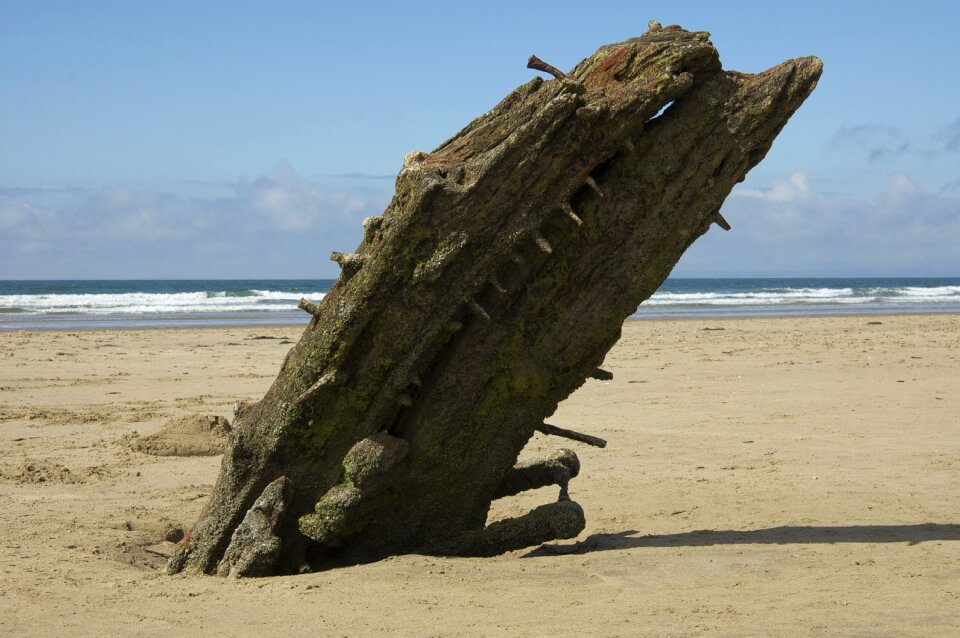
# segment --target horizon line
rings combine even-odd
[[[325,277],[321,276],[311,277],[295,276],[289,277],[156,277],[91,278],[85,277],[49,278],[30,279],[20,278],[0,278],[0,282],[47,282],[70,281],[79,282],[84,281],[99,282],[148,281],[268,281],[273,280],[306,281],[327,280],[334,281],[338,279],[339,275],[335,277]],[[737,276],[733,275],[707,276],[677,275],[679,276],[669,276],[664,280],[697,279],[707,280],[728,279],[805,279],[809,280],[824,279],[843,279],[852,280],[883,279],[960,279],[960,275],[786,275],[757,275]]]

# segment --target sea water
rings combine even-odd
[[[332,279],[259,279],[255,280],[118,280],[0,281],[0,330],[38,329],[131,328],[221,325],[303,324],[309,317],[295,307],[302,296],[317,303],[334,283]],[[706,279],[670,278],[638,308],[633,318],[720,317],[837,314],[867,314],[960,312],[960,278],[780,278]]]

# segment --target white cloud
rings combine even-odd
[[[31,217],[31,207],[26,204],[18,202],[6,202],[0,201],[0,230],[11,231],[23,227]]]
[[[897,127],[874,122],[869,122],[854,125],[846,124],[842,125],[831,137],[829,143],[830,148],[837,150],[846,149],[851,149],[864,153],[871,162],[898,158],[912,148],[911,144]]]
[[[116,187],[58,194],[56,203],[26,189],[0,190],[0,278],[123,277],[325,277],[337,274],[337,267],[326,260],[330,250],[349,251],[361,240],[361,218],[382,212],[391,194],[386,180],[379,191],[325,186],[300,176],[286,162],[267,175],[234,184],[224,197],[197,197]],[[960,194],[955,190],[925,191],[904,172],[891,173],[884,188],[864,199],[826,194],[813,176],[797,171],[759,186],[737,186],[722,211],[733,226],[733,232],[712,231],[693,246],[676,271],[678,275],[714,276],[731,275],[957,275],[960,271]]]
[[[888,177],[888,189],[886,195],[891,198],[913,197],[920,193],[919,187],[902,171],[897,171],[892,173]]]
[[[343,223],[352,220],[368,206],[368,202],[363,198],[347,192],[326,192],[316,184],[300,178],[288,162],[281,162],[271,174],[250,182],[243,181],[236,187],[238,200],[248,203],[251,209],[266,216],[281,228],[292,230],[305,230],[323,223]]]
[[[731,197],[743,197],[778,202],[789,202],[809,197],[811,194],[808,176],[803,171],[798,171],[785,178],[775,179],[772,187],[765,189],[754,189],[737,186],[732,193]]]
[[[723,214],[734,228],[728,233],[713,231],[699,241],[683,260],[677,274],[704,276],[727,274],[782,275],[957,275],[960,270],[960,197],[924,191],[903,171],[889,174],[884,190],[861,199],[824,194],[804,172],[775,179],[765,188],[736,188],[724,205]]]
[[[828,142],[828,150],[862,154],[872,163],[898,160],[908,154],[929,159],[948,153],[960,152],[960,116],[929,135],[910,140],[897,126],[875,122],[869,122],[857,124],[843,124],[833,133]]]
[[[960,117],[959,117],[940,130],[935,138],[941,143],[943,149],[949,152],[956,152],[960,151]]]
[[[335,270],[323,263],[323,250],[350,250],[359,240],[361,218],[382,212],[390,194],[385,191],[330,189],[302,177],[285,161],[267,175],[236,183],[226,197],[198,197],[117,187],[67,193],[66,200],[52,203],[31,189],[7,189],[0,192],[0,277],[125,276],[165,276],[172,270],[202,277],[212,270],[219,273],[230,264],[241,264],[246,270],[233,276],[255,275],[257,263],[270,262],[282,270],[284,262],[307,277],[334,274]],[[306,245],[312,241],[316,251],[308,262],[301,254],[285,252],[291,246]],[[83,274],[82,268],[97,263],[96,273]]]

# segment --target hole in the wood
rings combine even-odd
[[[663,117],[670,108],[676,102],[670,101],[663,106],[656,114],[647,120],[647,124],[648,124],[659,118]]]

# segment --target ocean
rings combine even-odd
[[[300,280],[276,279],[248,280],[118,280],[0,281],[0,330],[14,330],[264,325],[269,324],[305,324],[309,316],[295,308],[301,296],[318,302],[334,283],[332,279]],[[778,278],[709,279],[669,278],[653,296],[638,307],[633,319],[700,317],[705,318],[727,317],[960,312],[960,278]]]

